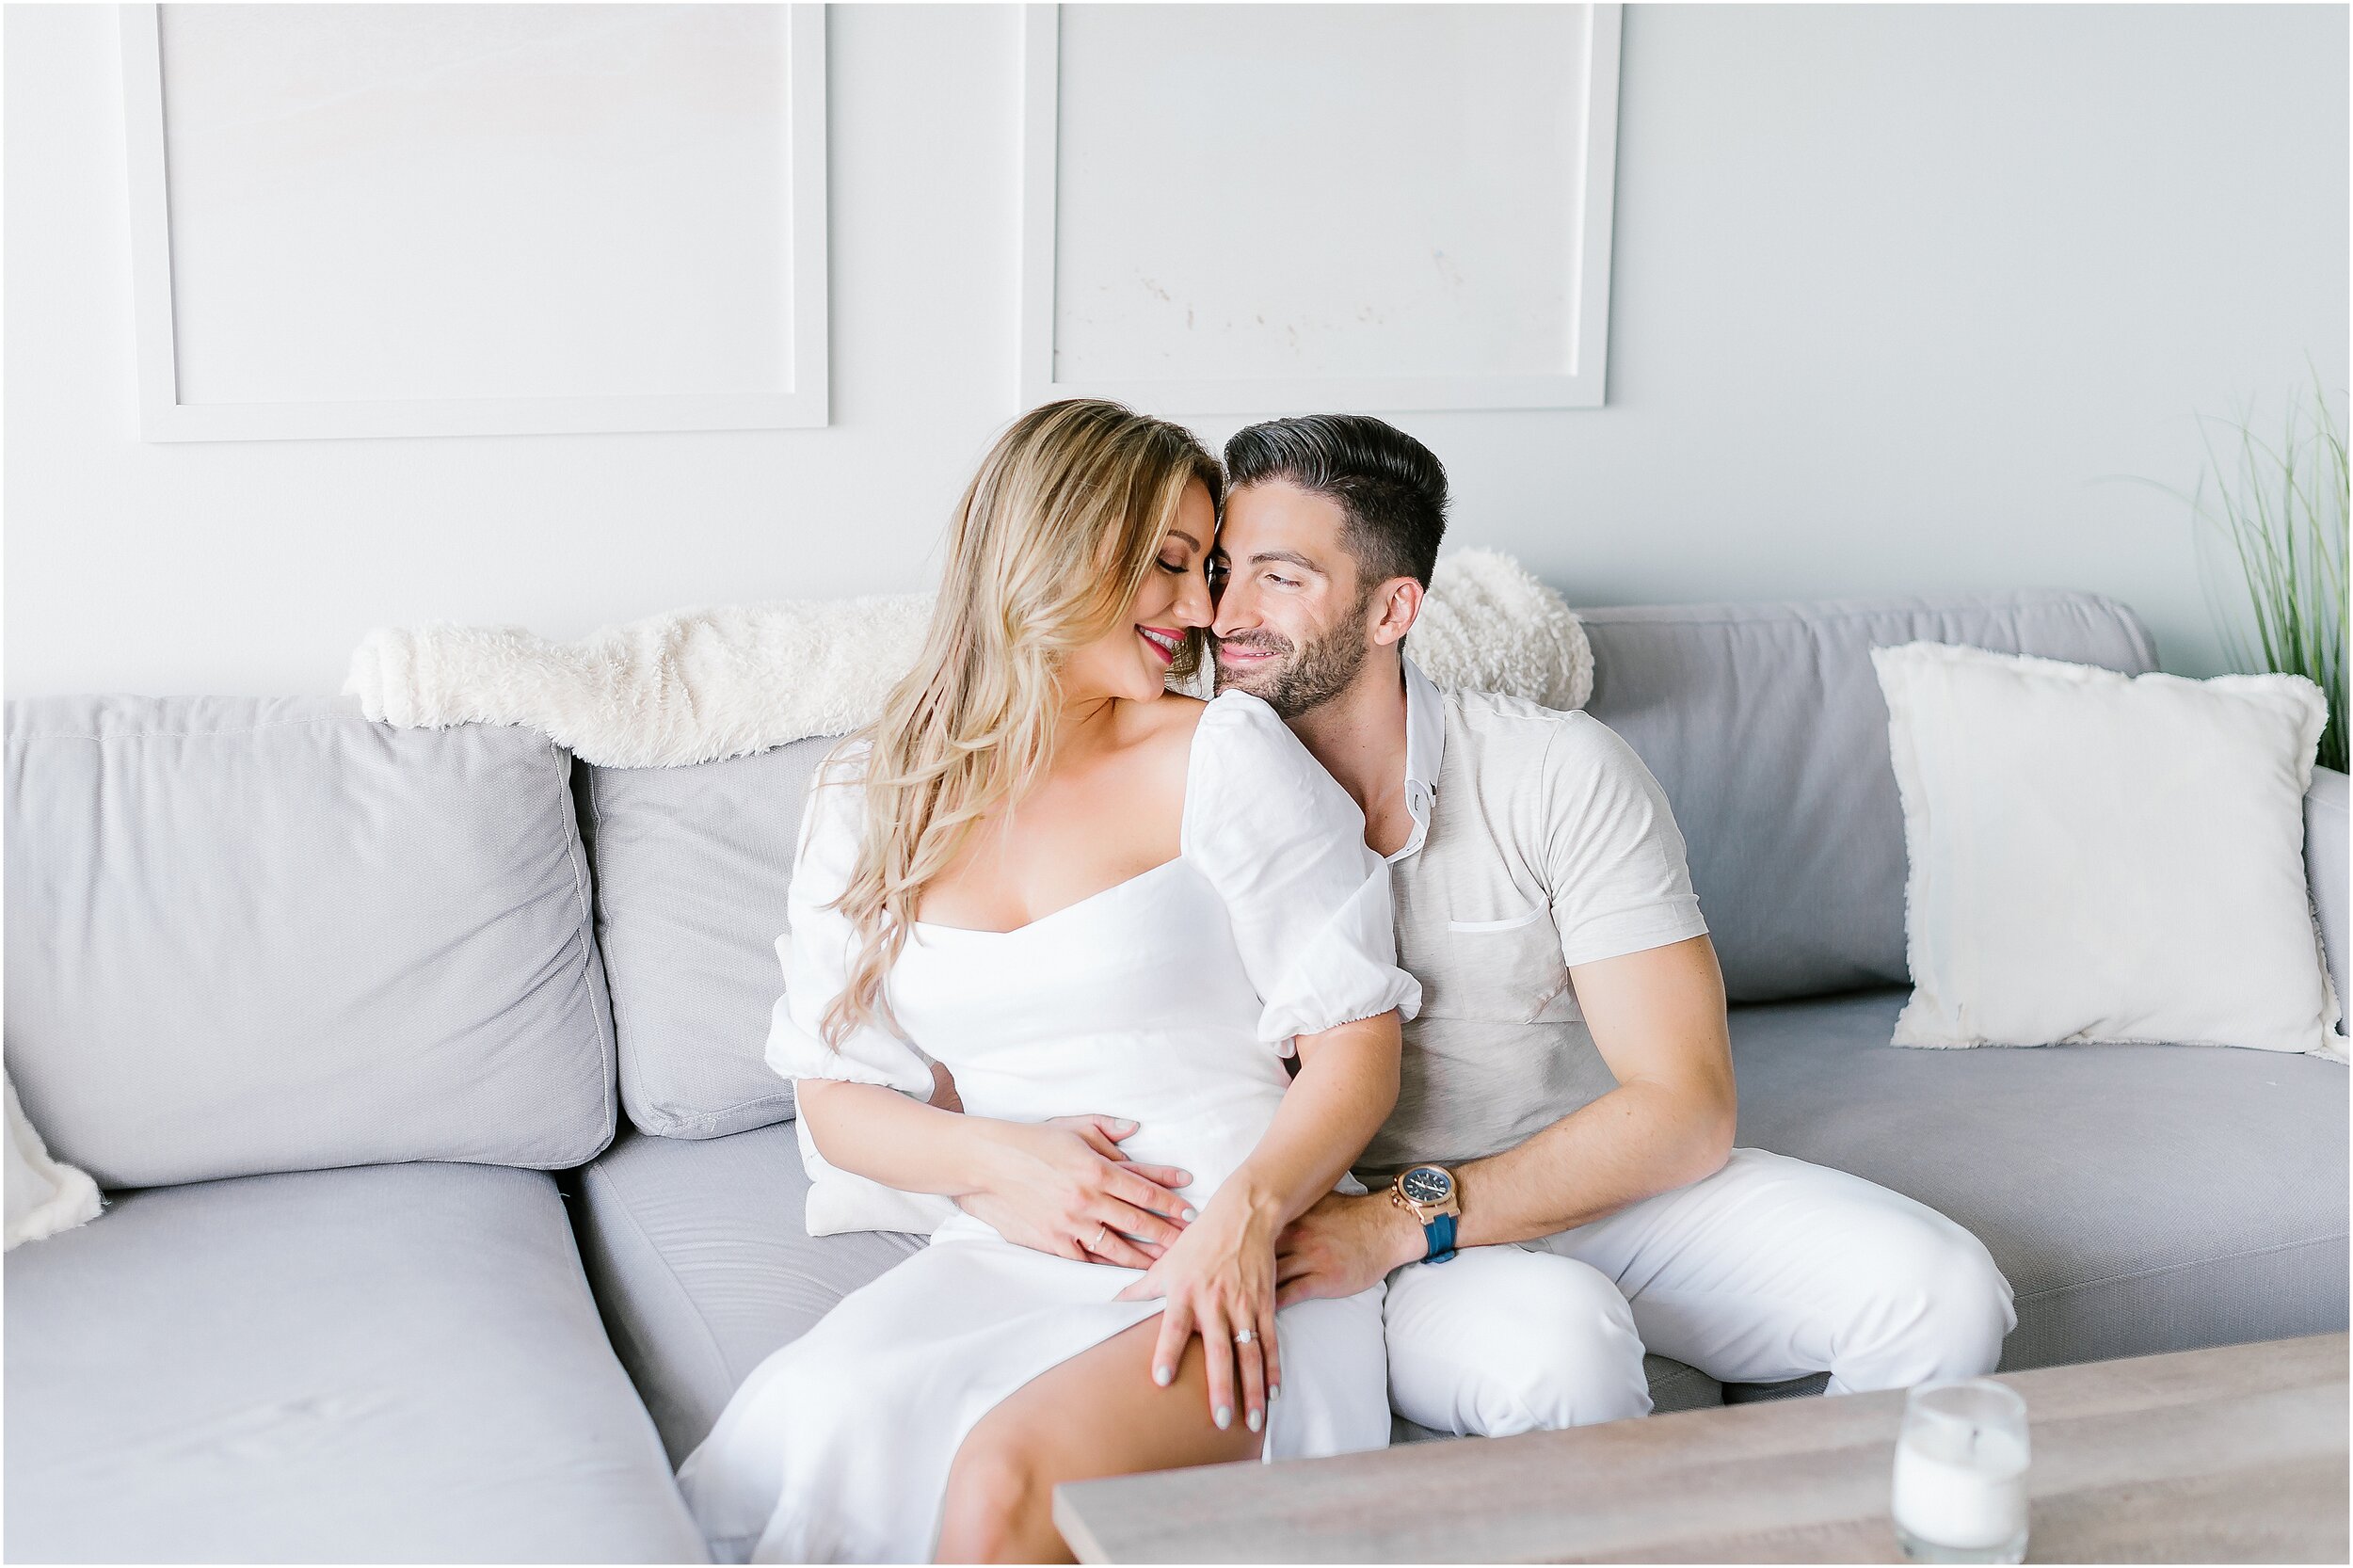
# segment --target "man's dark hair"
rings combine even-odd
[[[1275,478],[1337,503],[1346,518],[1343,538],[1355,559],[1364,587],[1397,577],[1411,577],[1428,588],[1446,525],[1447,482],[1442,465],[1425,446],[1387,423],[1367,415],[1331,414],[1278,419],[1247,426],[1230,438],[1223,453],[1229,488]]]

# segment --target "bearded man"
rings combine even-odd
[[[1219,536],[1216,680],[1265,698],[1364,810],[1369,846],[1391,863],[1399,963],[1422,984],[1421,1014],[1405,1026],[1402,1094],[1356,1169],[1370,1195],[1328,1195],[1284,1234],[1278,1301],[1355,1294],[1385,1277],[1392,1400],[1399,1413],[1438,1432],[1494,1435],[1647,1414],[1646,1349],[1727,1382],[1778,1382],[1827,1370],[1833,1394],[1992,1371],[2014,1320],[2010,1287],[1976,1236],[1921,1204],[1849,1174],[1734,1144],[1737,1101],[1721,978],[1666,795],[1631,748],[1598,719],[1495,694],[1439,692],[1403,652],[1445,531],[1447,476],[1427,448],[1380,419],[1344,415],[1276,420],[1243,428],[1225,448],[1229,488]]]

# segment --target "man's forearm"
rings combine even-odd
[[[1589,1223],[1647,1198],[1703,1178],[1723,1166],[1731,1146],[1734,1116],[1728,1096],[1698,1096],[1642,1080],[1625,1083],[1501,1154],[1454,1168],[1463,1212],[1457,1234],[1458,1246],[1487,1245],[1531,1240]]]

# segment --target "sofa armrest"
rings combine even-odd
[[[2347,987],[2348,912],[2348,802],[2353,799],[2353,783],[2345,773],[2316,767],[2305,801],[2307,880],[2319,919],[2329,969],[2341,1007],[2340,1032],[2353,1031],[2353,995]]]

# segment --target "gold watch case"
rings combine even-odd
[[[1439,1216],[1460,1216],[1459,1184],[1449,1170],[1436,1165],[1419,1164],[1399,1173],[1390,1185],[1389,1194],[1392,1204],[1412,1213],[1417,1224],[1427,1225]],[[1421,1172],[1434,1172],[1445,1178],[1447,1195],[1441,1200],[1417,1199],[1410,1193],[1408,1178]],[[1428,1183],[1414,1184],[1427,1187]]]

